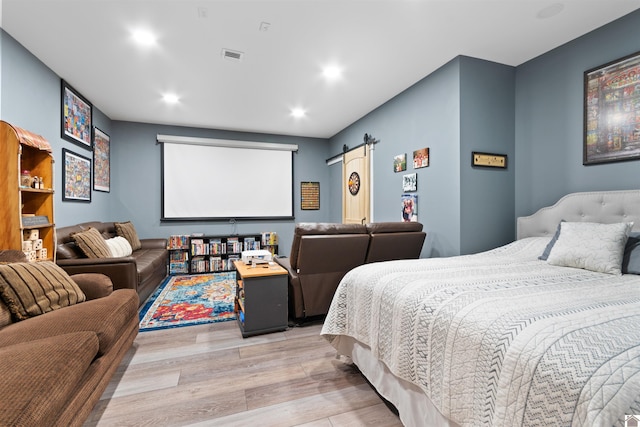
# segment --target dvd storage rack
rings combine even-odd
[[[241,252],[247,250],[269,249],[273,254],[277,254],[277,238],[274,233],[266,233],[270,237],[263,246],[265,233],[257,234],[225,236],[173,235],[169,237],[169,274],[192,274],[231,271],[235,270],[234,261],[241,259]]]

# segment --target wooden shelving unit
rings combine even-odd
[[[55,260],[54,184],[54,160],[50,144],[41,136],[12,125],[0,120],[0,197],[4,206],[0,211],[0,249],[23,250],[23,243],[32,230],[38,230],[38,239],[42,240],[38,255],[46,252],[46,256],[38,256],[36,260]],[[24,169],[30,171],[31,178],[36,176],[42,179],[42,188],[34,188],[21,184],[21,173]],[[47,218],[35,224],[26,224],[35,217]]]

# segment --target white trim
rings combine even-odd
[[[326,161],[326,165],[329,166],[339,163],[343,162],[343,154],[339,154],[341,155],[334,156],[333,158],[329,159]]]
[[[369,185],[370,193],[369,200],[370,206],[369,204],[370,221],[371,223],[375,222],[374,215],[374,208],[373,210],[374,202],[374,181],[373,177],[375,176],[374,171],[374,158],[373,153],[375,149],[375,144],[371,143],[373,144],[369,144],[369,153],[368,151],[370,163],[369,168]]]
[[[298,144],[286,144],[248,141],[228,140],[194,137],[167,135],[157,134],[157,142],[162,143],[169,143],[195,145],[200,145],[224,147],[236,148],[257,149],[283,151],[298,151]]]

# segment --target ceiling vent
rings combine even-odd
[[[238,62],[242,61],[244,54],[243,52],[236,51],[224,48],[222,50],[222,57],[225,59]]]

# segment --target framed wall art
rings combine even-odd
[[[401,196],[402,214],[402,222],[418,222],[418,215],[417,194],[404,194]]]
[[[406,153],[405,153],[394,156],[393,164],[394,172],[399,172],[404,171],[407,169],[406,160]]]
[[[61,137],[86,148],[91,149],[92,145],[92,104],[78,92],[62,79],[61,88],[61,99],[62,103],[61,108]]]
[[[110,137],[105,133],[96,127],[94,127],[93,138],[93,165],[94,169],[93,178],[93,189],[97,191],[108,192],[110,191]]]
[[[430,166],[429,165],[429,148],[422,148],[413,152],[413,168],[416,169]]]
[[[583,161],[584,165],[640,159],[640,51],[628,56],[589,70],[584,73],[584,122]]]
[[[507,155],[505,154],[488,153],[478,152],[472,152],[472,167],[478,167],[499,168],[506,169],[507,167]]]
[[[406,192],[413,192],[417,191],[417,173],[413,173],[411,174],[407,174],[403,175],[403,191]]]
[[[301,182],[301,210],[320,210],[320,182]]]
[[[74,201],[91,202],[91,159],[63,148],[62,150],[63,156],[62,180],[64,189],[62,197],[62,201]]]

